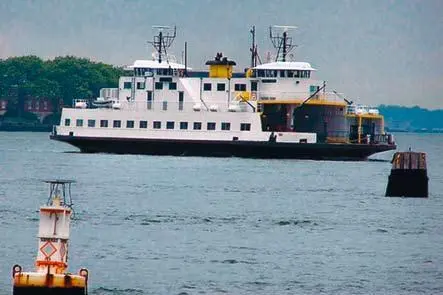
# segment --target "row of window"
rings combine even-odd
[[[240,131],[250,131],[251,127],[251,123],[240,123]],[[221,130],[227,131],[231,129],[231,122],[221,122]],[[152,129],[162,129],[162,121],[152,121]],[[122,120],[113,120],[112,123],[113,123],[112,128],[122,128]],[[207,122],[206,130],[216,130],[216,122]],[[135,128],[135,120],[126,120],[126,128]],[[175,121],[166,121],[166,129],[175,129]],[[202,130],[202,122],[193,122],[193,130]],[[108,120],[99,120],[99,126],[103,128],[109,127]],[[188,122],[179,122],[179,129],[184,130],[188,130]],[[96,120],[91,119],[87,120],[87,127],[96,127]],[[143,121],[139,121],[139,128],[144,129],[148,128],[148,121]],[[84,119],[76,119],[76,127],[83,127],[84,123]],[[65,126],[71,126],[71,119],[67,118],[65,120]]]
[[[155,82],[155,86],[154,86],[156,90],[160,90],[164,89],[164,85],[163,87],[164,82],[159,81],[161,82]],[[168,85],[169,90],[176,90],[177,88],[177,83],[175,82],[169,82]],[[145,83],[143,82],[137,82],[136,85],[136,89],[141,90],[145,89]],[[124,82],[123,84],[123,88],[126,89],[131,89],[132,87],[132,82]]]
[[[148,76],[152,76],[155,72],[157,75],[170,76],[176,76],[179,74],[179,70],[177,69],[167,68],[161,69],[141,68],[135,68],[134,71],[135,76],[141,76],[139,77]]]
[[[237,91],[246,91],[246,84],[236,83],[234,86],[234,90]],[[226,89],[226,84],[224,83],[217,83],[216,86],[217,91],[225,91]],[[164,89],[164,82],[160,81],[161,82],[155,82],[154,86],[156,90],[160,90]],[[171,90],[177,90],[177,83],[175,82],[169,82],[168,85],[168,89]],[[212,84],[210,83],[204,83],[203,86],[203,90],[206,91],[212,91]],[[143,82],[137,82],[136,85],[136,89],[140,90],[145,89],[145,83]],[[124,82],[123,84],[123,88],[126,89],[131,89],[133,83],[129,82]]]
[[[238,83],[234,84],[234,90],[237,91],[246,91],[246,84],[245,84]],[[226,89],[226,84],[224,83],[217,83],[216,86],[217,91],[225,91]],[[212,91],[212,84],[210,83],[204,83],[203,86],[203,90],[206,91]]]
[[[310,70],[254,70],[252,76],[255,77],[272,77],[277,78],[275,77],[288,78],[310,78],[311,72]]]

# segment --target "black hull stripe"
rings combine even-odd
[[[396,149],[395,145],[340,144],[333,144],[317,143],[313,144],[303,143],[281,143],[246,141],[218,141],[186,140],[122,138],[82,137],[75,136],[51,135],[51,139],[68,143],[78,148],[83,152],[88,153],[142,154],[155,155],[196,156],[206,156],[258,158],[293,159],[336,160],[366,160],[368,156],[381,152]]]

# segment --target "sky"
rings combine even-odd
[[[152,39],[154,25],[177,25],[177,37],[171,50],[180,61],[185,40],[188,42],[188,64],[195,69],[205,69],[204,63],[220,52],[237,62],[237,70],[241,71],[249,65],[250,57],[249,49],[251,40],[249,30],[252,25],[256,26],[259,53],[263,61],[268,51],[274,52],[268,36],[269,25],[292,25],[298,28],[290,33],[298,46],[293,52],[296,60],[309,62],[317,69],[316,78],[327,81],[328,89],[344,93],[349,99],[369,105],[394,104],[409,106],[417,105],[429,109],[443,108],[443,0],[322,0],[317,1],[295,0],[275,0],[271,1],[251,0],[77,0],[0,0],[0,58],[32,54],[46,59],[66,55],[74,55],[117,65],[131,64],[135,59],[150,59],[152,51],[147,41]]]

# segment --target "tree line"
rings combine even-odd
[[[8,99],[8,110],[13,109],[19,110],[22,106],[23,100],[27,97],[31,97],[37,99],[47,99],[51,100],[52,104],[57,107],[61,103],[71,106],[73,99],[88,99],[97,97],[101,88],[112,87],[118,87],[118,78],[124,73],[122,68],[99,62],[95,62],[85,58],[80,58],[72,56],[59,57],[49,60],[44,60],[36,56],[30,56],[12,57],[5,59],[0,59],[0,99]]]
[[[386,125],[388,128],[396,130],[412,131],[431,130],[443,130],[443,109],[435,110],[430,110],[422,108],[418,106],[413,107],[409,107],[394,105],[380,105],[379,107],[380,113],[384,116]]]

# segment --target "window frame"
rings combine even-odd
[[[202,130],[202,122],[193,122],[193,130]]]
[[[203,83],[203,91],[212,91],[212,83]]]
[[[146,85],[145,87],[145,82],[137,82],[136,84],[136,88],[137,90],[141,90],[145,89]]]
[[[121,120],[113,120],[113,128],[121,128]]]
[[[133,120],[126,120],[126,128],[134,128],[135,124],[135,121]]]
[[[166,129],[170,130],[174,130],[175,128],[175,121],[167,121],[166,124]]]
[[[226,131],[230,131],[231,123],[229,122],[221,122],[221,130]]]
[[[162,90],[163,88],[163,82],[155,82],[154,89],[157,90]]]
[[[246,84],[242,83],[235,83],[234,88],[235,91],[246,91]]]
[[[161,126],[162,124],[161,123],[163,122],[159,121],[153,121],[153,129],[157,129],[157,130],[162,128]]]
[[[240,123],[240,131],[251,131],[251,123]]]
[[[108,120],[100,120],[100,128],[108,128],[109,124],[108,125]]]
[[[226,91],[226,84],[224,83],[217,83],[217,91]]]
[[[87,123],[88,127],[93,128],[95,127],[96,120],[94,119],[88,119]]]
[[[209,131],[217,130],[216,129],[216,122],[207,122],[207,128],[205,128]]]
[[[169,90],[177,90],[177,83],[175,82],[170,82],[169,85]]]

